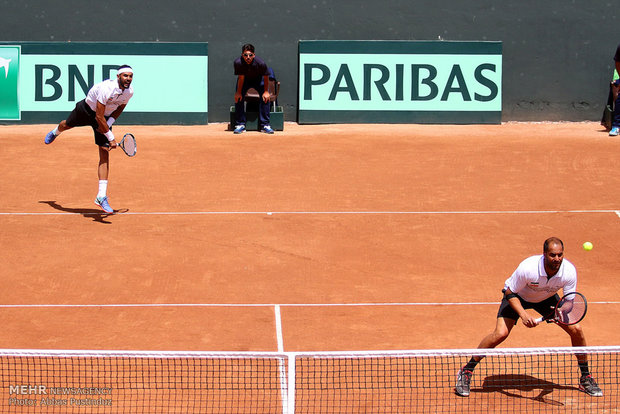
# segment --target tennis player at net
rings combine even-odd
[[[563,243],[560,239],[553,237],[545,241],[543,247],[543,255],[532,256],[524,260],[505,283],[503,291],[504,295],[498,311],[496,326],[493,332],[484,337],[477,348],[494,348],[503,342],[509,335],[520,317],[526,327],[531,328],[537,326],[536,318],[528,313],[525,309],[533,309],[545,317],[552,313],[560,298],[557,293],[561,288],[564,294],[575,292],[577,281],[577,274],[575,266],[564,258],[564,248]],[[579,382],[579,389],[592,396],[602,396],[602,391],[589,372],[588,360],[586,354],[576,354],[581,376]],[[469,396],[471,378],[477,365],[483,357],[474,355],[467,364],[459,370],[455,390],[458,395],[465,397]],[[579,347],[586,346],[585,336],[579,324],[573,325],[559,325],[567,332],[571,339],[572,346]]]

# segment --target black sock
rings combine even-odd
[[[586,376],[590,375],[588,363],[587,361],[583,362],[578,362],[579,369],[581,370],[581,374],[582,376]]]
[[[479,362],[474,359],[474,357],[472,357],[468,363],[463,367],[464,370],[473,371]]]

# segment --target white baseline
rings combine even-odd
[[[114,216],[137,215],[159,215],[163,216],[170,215],[274,215],[278,214],[283,215],[388,215],[449,215],[454,214],[473,215],[478,214],[482,215],[487,214],[547,214],[570,213],[597,214],[613,213],[620,217],[620,210],[616,209],[579,209],[575,210],[493,210],[471,211],[362,211],[255,211],[204,211],[148,212],[118,212]],[[46,216],[69,215],[94,216],[106,214],[102,212],[86,212],[74,211],[72,212],[0,212],[0,216]]]
[[[278,304],[272,303],[173,303],[146,303],[104,304],[0,304],[0,308],[86,308],[90,307],[99,308],[107,308],[156,307],[245,307],[249,308],[254,307],[269,307],[273,308],[277,315],[280,307],[354,307],[377,306],[468,306],[491,305],[499,305],[499,301],[491,302],[371,302],[349,303],[282,303]],[[620,304],[620,301],[589,301],[588,304]]]

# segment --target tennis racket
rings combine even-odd
[[[573,325],[581,321],[585,316],[587,312],[587,302],[585,296],[577,292],[573,292],[563,296],[558,302],[552,314],[546,317],[542,317],[535,320],[538,325],[544,320],[550,323],[554,322],[563,325]]]
[[[136,155],[137,149],[137,144],[134,136],[130,133],[126,133],[123,137],[120,143],[118,144],[125,153],[127,156],[132,157]]]

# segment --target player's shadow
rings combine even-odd
[[[39,201],[39,203],[46,204],[57,210],[68,213],[79,214],[94,221],[99,222],[105,224],[111,224],[111,222],[105,219],[115,214],[107,213],[95,208],[72,208],[64,207],[55,201]],[[119,210],[115,210],[115,213],[123,213],[129,210],[126,209]]]
[[[551,395],[554,391],[563,390],[578,391],[578,388],[570,386],[562,386],[555,383],[527,375],[513,374],[507,374],[503,375],[493,375],[485,378],[481,389],[475,390],[471,392],[490,393],[497,392],[510,397],[527,399],[555,406],[565,406],[562,402],[553,399]],[[532,396],[537,391],[538,395]]]

